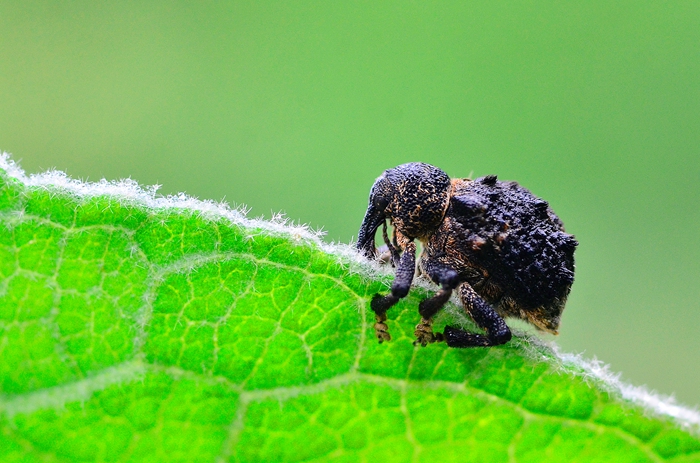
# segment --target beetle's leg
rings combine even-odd
[[[448,266],[433,260],[424,259],[423,264],[423,268],[433,281],[441,285],[441,289],[433,297],[423,300],[419,306],[419,312],[421,316],[421,321],[416,327],[414,334],[416,338],[414,345],[419,345],[425,346],[430,343],[442,340],[442,333],[434,334],[432,328],[432,318],[444,305],[450,298],[453,290],[459,283],[459,276],[457,272]]]
[[[400,253],[396,246],[392,243],[388,236],[387,231],[387,226],[386,221],[383,224],[382,236],[385,243],[386,244],[391,256],[391,262],[393,266],[397,267],[400,260]]]
[[[376,322],[374,326],[377,337],[380,342],[391,340],[385,323],[387,310],[408,294],[415,271],[415,259],[416,247],[415,242],[406,242],[404,248],[404,252],[401,254],[396,271],[390,294],[383,296],[375,294],[371,302],[370,307],[375,313]]]
[[[460,329],[448,326],[444,329],[444,337],[447,343],[451,347],[483,347],[499,345],[508,342],[511,338],[511,332],[502,317],[488,304],[480,297],[468,283],[464,282],[459,289],[461,298],[465,308],[468,313],[478,326],[482,328],[486,331],[486,335],[474,333],[470,333]]]

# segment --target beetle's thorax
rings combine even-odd
[[[426,243],[430,238],[440,227],[446,215],[449,205],[449,198],[451,193],[452,185],[450,184],[444,191],[428,191],[419,189],[413,192],[416,201],[411,201],[408,205],[404,203],[395,211],[390,208],[400,202],[394,201],[389,207],[387,214],[390,218],[392,225],[404,235],[412,239],[417,239]],[[403,192],[398,195],[404,195],[408,192]]]
[[[449,199],[452,187],[449,177],[439,169],[423,164],[414,163],[397,167],[386,172],[386,179],[391,191],[391,199],[385,210],[386,217],[390,219],[393,226],[404,235],[412,239],[424,240],[435,232],[443,221],[449,206]]]

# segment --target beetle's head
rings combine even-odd
[[[376,251],[374,237],[376,231],[388,218],[397,231],[410,239],[422,239],[433,233],[442,222],[449,203],[450,179],[442,170],[424,163],[408,163],[385,171],[375,182],[370,193],[368,208],[361,226],[358,237],[357,249],[368,257],[373,257]]]

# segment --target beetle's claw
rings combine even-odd
[[[443,337],[442,333],[434,333],[432,327],[432,320],[430,319],[421,318],[420,323],[416,327],[414,334],[416,337],[416,339],[413,343],[414,346],[420,345],[424,347],[431,343],[443,341]]]
[[[385,341],[390,341],[391,337],[388,331],[388,326],[385,322],[387,318],[385,313],[380,314],[375,314],[375,318],[376,322],[374,325],[375,333],[379,343],[381,344]]]

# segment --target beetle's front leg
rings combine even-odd
[[[459,283],[459,276],[457,272],[448,266],[432,259],[423,259],[423,268],[432,280],[437,284],[441,285],[441,289],[433,297],[423,300],[419,306],[419,312],[421,316],[421,321],[416,327],[414,334],[416,338],[414,345],[420,344],[424,347],[429,343],[442,341],[442,333],[433,334],[432,323],[432,318],[449,300],[454,289]]]
[[[374,326],[377,338],[381,342],[390,340],[390,336],[387,330],[386,319],[386,311],[408,294],[415,272],[415,260],[416,246],[414,242],[410,241],[405,244],[403,252],[399,260],[390,294],[383,296],[375,294],[371,302],[370,307],[375,313],[375,318],[376,322]]]

